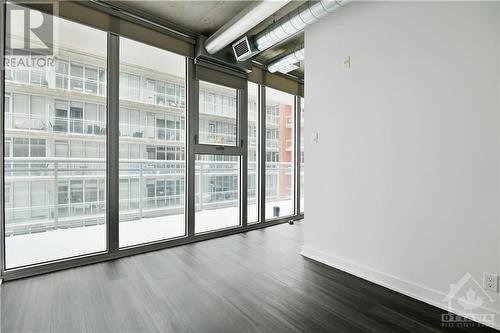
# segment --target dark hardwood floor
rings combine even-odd
[[[1,332],[225,332],[420,332],[441,332],[441,310],[340,271],[301,257],[300,252],[302,241],[302,224],[291,225],[286,224],[250,232],[63,271],[4,283],[1,287]],[[491,331],[484,327],[480,329],[448,329],[454,332]]]

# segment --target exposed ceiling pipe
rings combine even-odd
[[[225,24],[210,37],[207,39],[205,47],[210,54],[214,54],[221,50],[251,29],[273,14],[289,2],[291,0],[264,0],[253,2],[229,21]]]
[[[310,0],[276,22],[255,36],[254,42],[255,46],[259,51],[263,51],[296,34],[303,30],[307,26],[312,24],[318,21],[325,16],[337,10],[345,4],[348,0],[328,0],[312,1]]]
[[[283,68],[287,68],[294,69],[289,65],[295,64],[299,62],[304,59],[305,55],[305,49],[303,43],[293,49],[291,52],[286,53],[281,57],[271,62],[267,67],[268,71],[272,73],[279,71],[283,72]],[[284,72],[291,71],[289,70]]]

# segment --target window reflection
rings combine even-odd
[[[102,251],[106,250],[105,214],[106,210],[105,193],[105,159],[106,127],[104,90],[98,88],[105,83],[99,79],[98,71],[106,72],[106,33],[89,27],[55,17],[54,21],[60,28],[60,37],[53,42],[59,58],[52,67],[11,67],[6,69],[5,84],[5,141],[5,249],[6,267],[11,268]],[[71,40],[84,40],[93,42],[74,44]]]
[[[293,151],[294,129],[293,117],[294,107],[294,96],[271,88],[266,88],[266,168],[265,172],[266,196],[266,204],[265,213],[266,219],[277,218],[294,214],[294,165],[294,155]]]
[[[120,37],[120,75],[119,90],[120,98],[119,121],[120,142],[119,153],[120,162],[119,185],[119,203],[120,215],[119,238],[120,247],[124,247],[134,245],[184,236],[186,234],[184,209],[185,177],[185,58],[151,46]]]

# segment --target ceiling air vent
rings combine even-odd
[[[216,64],[232,70],[241,71],[247,73],[251,72],[252,66],[251,60],[243,61],[244,62],[235,60],[234,52],[233,48],[229,46],[225,47],[221,50],[214,54],[208,53],[205,47],[206,43],[206,37],[201,34],[198,38],[195,49],[195,64],[199,61],[206,63]]]
[[[231,45],[236,59],[238,61],[243,61],[248,59],[253,56],[253,55],[256,51],[256,50],[252,45],[249,40],[247,36],[246,36]]]
[[[236,57],[240,57],[248,52],[249,52],[249,46],[247,42],[246,37],[245,39],[238,43],[233,46],[235,53],[238,56]]]

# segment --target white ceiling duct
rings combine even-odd
[[[322,0],[318,1],[309,1],[282,18],[255,36],[254,44],[259,51],[263,51],[296,34],[303,30],[308,25],[310,25],[318,21],[325,16],[337,10],[347,2],[347,0]]]
[[[300,68],[300,66],[297,62],[296,64],[287,65],[287,66],[280,68],[279,72],[285,74],[286,74],[294,70],[296,70]]]
[[[297,68],[297,66],[292,66],[302,60],[304,60],[305,54],[304,44],[299,46],[295,47],[293,51],[286,53],[281,57],[271,62],[267,67],[269,72],[273,73],[278,71],[286,73]]]
[[[264,0],[253,2],[232,19],[225,24],[216,32],[212,36],[207,39],[205,47],[208,53],[214,54],[233,42],[238,38],[257,25],[288,3],[291,0]]]

